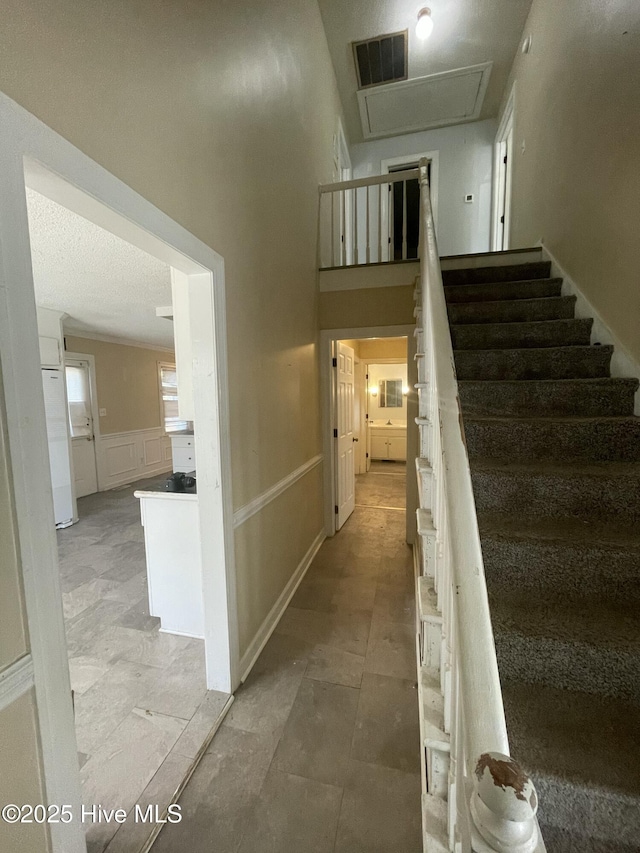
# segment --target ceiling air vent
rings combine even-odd
[[[396,33],[377,37],[369,40],[358,42],[353,42],[354,57],[358,79],[358,85],[360,89],[389,82],[404,80],[408,78],[407,61],[407,44],[408,30]]]

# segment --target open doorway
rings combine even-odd
[[[420,193],[418,178],[405,181],[398,181],[388,186],[388,191],[382,194],[381,203],[381,221],[387,223],[388,237],[384,242],[388,242],[388,248],[383,247],[382,260],[414,260],[418,258],[419,236],[419,203]],[[418,168],[420,161],[424,159],[428,160],[428,174],[434,222],[437,230],[438,214],[439,150],[415,154],[405,155],[381,160],[381,175]]]
[[[233,564],[233,535],[230,481],[223,259],[59,137],[19,110],[2,115],[11,156],[2,160],[4,191],[0,228],[3,233],[3,260],[0,350],[7,418],[6,423],[30,644],[14,668],[19,675],[20,693],[32,691],[40,738],[44,784],[50,802],[68,803],[76,816],[81,802],[130,809],[159,772],[162,779],[157,820],[187,777],[237,682],[238,659]],[[44,367],[65,390],[65,352],[64,305],[51,336],[38,330],[33,284],[34,262],[30,246],[26,197],[32,191],[151,255],[181,275],[189,306],[182,316],[190,326],[192,339],[194,419],[201,427],[197,496],[189,495],[199,533],[196,549],[200,567],[199,586],[203,616],[199,689],[207,699],[213,691],[224,694],[223,707],[199,706],[193,714],[156,708],[138,693],[131,709],[129,687],[115,678],[110,696],[97,696],[85,703],[105,715],[85,727],[97,736],[115,721],[112,743],[97,745],[90,757],[77,754],[68,652],[76,658],[75,671],[76,709],[110,667],[128,655],[128,669],[147,667],[143,677],[130,674],[141,686],[158,660],[141,624],[153,614],[133,608],[146,598],[132,595],[138,567],[147,568],[143,543],[141,553],[120,500],[132,487],[88,493],[80,502],[102,501],[111,521],[105,534],[88,511],[83,514],[87,524],[72,524],[58,534],[70,543],[66,553],[83,593],[65,601],[68,619],[78,618],[72,640],[65,642],[61,565],[57,558],[42,375]],[[61,432],[61,446],[71,433],[86,440],[102,413],[86,415],[93,404],[82,387],[56,395],[56,426]],[[78,820],[51,828],[52,853],[81,853],[87,846],[84,829]],[[127,820],[124,825],[109,823],[114,830],[131,829],[122,849],[138,851],[158,825]],[[69,345],[70,367],[81,370],[69,383],[86,384],[87,351]],[[79,782],[92,761],[95,766],[92,778],[110,782],[106,795]],[[118,560],[97,577],[89,577],[111,546],[118,548]],[[109,841],[102,829],[89,839],[91,850],[102,850]],[[113,602],[130,624],[108,624]],[[138,500],[132,500],[137,531],[141,531]],[[172,697],[181,702],[185,696],[174,679]],[[149,460],[163,446],[161,442],[146,447]],[[175,677],[184,675],[188,661],[175,665]],[[93,550],[89,561],[79,554],[85,548]],[[169,689],[171,679],[166,675],[159,680]],[[180,637],[174,644],[192,643],[190,638]],[[78,515],[72,508],[68,520],[72,523]],[[75,496],[72,474],[68,494]],[[171,467],[170,454],[160,461]],[[165,766],[168,746],[173,757]]]
[[[515,89],[512,90],[499,125],[494,146],[493,212],[492,223],[492,251],[507,251],[510,247],[512,180],[514,133]]]
[[[416,381],[414,360],[415,340],[404,327],[391,327],[387,330],[348,330],[358,336],[341,335],[337,330],[322,332],[323,344],[330,354],[331,371],[324,375],[326,451],[330,464],[326,466],[325,486],[328,505],[326,511],[329,535],[348,526],[349,519],[355,510],[377,506],[390,508],[406,514],[407,541],[412,542],[415,502],[411,478],[406,478],[406,460],[416,455],[415,392],[411,390]]]

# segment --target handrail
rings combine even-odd
[[[421,380],[421,424],[427,432],[428,458],[422,462],[433,470],[433,526],[439,526],[439,565],[435,579],[439,604],[442,598],[443,644],[445,658],[439,667],[451,669],[444,683],[446,730],[451,732],[449,795],[455,802],[449,812],[449,843],[452,850],[457,839],[463,838],[463,849],[520,853],[545,850],[536,821],[537,795],[532,783],[510,755],[473,490],[455,371],[455,365],[429,190],[427,160],[422,160],[419,167],[421,192],[420,275],[420,320],[426,373]]]
[[[386,174],[364,178],[319,185],[319,192],[322,193],[332,192],[390,183],[419,178],[420,174],[419,168],[394,172]]]

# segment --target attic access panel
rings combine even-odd
[[[479,119],[492,67],[492,62],[357,91],[364,138],[369,139],[419,131]]]
[[[380,36],[373,39],[352,43],[359,89],[407,79],[408,75],[407,56],[408,30]]]

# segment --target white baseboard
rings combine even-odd
[[[245,681],[264,647],[273,633],[315,556],[326,538],[325,530],[322,530],[318,535],[308,550],[276,602],[262,624],[246,652],[242,657],[240,662],[241,682]]]
[[[591,342],[614,346],[614,351],[611,362],[611,375],[615,377],[623,377],[640,378],[640,364],[629,353],[573,279],[569,276],[546,246],[542,244],[543,256],[552,263],[551,276],[563,278],[562,295],[575,295],[577,299],[575,312],[576,318],[593,318],[593,324],[591,336]],[[640,416],[640,388],[635,397],[634,413]]]
[[[171,442],[161,427],[112,434],[102,435],[96,443],[96,452],[98,472],[98,485],[99,491],[109,490],[142,479],[153,477],[172,470]]]

